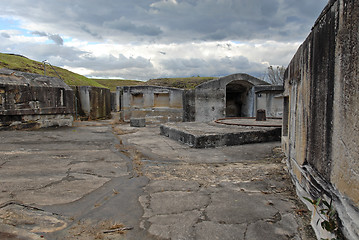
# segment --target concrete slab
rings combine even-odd
[[[188,145],[194,148],[207,148],[223,146],[230,146],[254,143],[266,142],[279,141],[281,136],[281,127],[270,127],[248,126],[241,126],[221,124],[211,122],[209,123],[193,122],[187,123],[167,123],[160,126],[160,130],[161,134],[175,140]]]
[[[35,131],[0,132],[0,180],[2,184],[0,195],[0,238],[17,239],[145,239],[232,239],[257,240],[264,239],[266,229],[270,238],[285,239],[286,235],[294,239],[314,240],[304,231],[308,226],[296,212],[303,208],[295,197],[288,174],[284,170],[278,142],[262,143],[202,149],[192,148],[159,134],[159,126],[151,125],[141,128],[135,128],[128,125],[113,125],[108,120],[99,122],[77,122],[73,128],[50,129]],[[134,228],[127,231],[107,234],[103,231],[123,226]],[[256,231],[256,227],[262,227],[264,231]]]
[[[147,177],[134,177],[131,160],[117,149],[121,142],[112,132],[112,126],[110,120],[100,122],[76,122],[77,127],[65,128],[52,128],[33,131],[0,131],[0,179],[1,183],[0,200],[0,236],[16,239],[111,239],[115,237],[119,239],[150,239],[139,227],[140,217],[144,214],[138,199],[148,181]],[[107,235],[102,232],[120,223],[126,226],[130,226],[135,229],[126,235],[117,233]]]
[[[144,189],[144,194],[139,199],[144,210],[141,226],[157,239],[231,239],[257,240],[266,239],[264,232],[256,235],[254,227],[266,222],[270,238],[277,236],[279,240],[289,237],[293,239],[316,239],[310,232],[310,222],[304,224],[303,220],[296,214],[296,210],[301,209],[300,201],[295,199],[295,194],[288,175],[285,171],[280,148],[276,148],[279,142],[262,143],[201,149],[193,148],[159,134],[158,127],[150,125],[137,131],[127,125],[121,125],[116,127],[120,129],[120,137],[124,145],[135,147],[137,151],[136,156],[142,159],[138,167],[140,173],[148,177],[150,182]]]

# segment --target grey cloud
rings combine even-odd
[[[229,40],[266,39],[285,41],[294,41],[303,40],[309,32],[312,25],[328,0],[298,0],[225,0],[221,1],[215,0],[177,0],[177,5],[170,1],[154,0],[150,1],[146,0],[131,1],[123,0],[108,0],[104,2],[93,0],[72,1],[68,0],[60,1],[51,1],[39,0],[34,7],[32,2],[14,0],[9,2],[4,10],[5,14],[17,15],[24,19],[28,19],[37,24],[44,24],[52,28],[62,29],[62,34],[88,41],[102,39],[108,39],[123,43],[137,40],[138,36],[144,36],[141,40],[150,42],[154,40],[165,43],[180,42],[189,42],[195,40]],[[288,19],[295,23],[294,27]]]
[[[127,57],[121,54],[117,56],[110,55],[107,57],[95,57],[89,54],[85,54],[81,56],[80,61],[75,62],[71,63],[71,67],[82,67],[91,69],[95,71],[114,71],[124,69],[140,69],[153,68],[152,64],[149,60],[142,57]]]
[[[138,76],[151,78],[165,76],[176,76],[209,75],[216,76],[225,75],[236,72],[247,72],[255,75],[263,72],[266,66],[258,62],[252,62],[242,56],[222,58],[180,58],[172,59],[171,50],[164,50],[167,54],[157,53],[153,58],[154,65],[149,60],[143,57],[127,57],[123,55],[103,57],[99,58],[79,49],[67,47],[61,36],[65,36],[84,42],[93,42],[113,44],[144,44],[153,43],[166,45],[207,41],[219,41],[223,40],[236,41],[246,44],[250,41],[256,42],[275,41],[294,43],[303,41],[309,32],[311,27],[328,0],[220,0],[177,0],[176,2],[164,0],[138,0],[134,1],[122,0],[76,0],[51,1],[39,0],[35,1],[14,0],[1,4],[3,16],[11,16],[17,19],[21,19],[22,29],[29,22],[28,26],[38,26],[31,34],[46,37],[57,44],[14,43],[5,32],[1,33],[0,49],[9,49],[39,61],[47,59],[53,64],[60,66],[82,67],[91,69],[99,75],[118,76]],[[282,61],[279,48],[276,53],[271,55],[272,48],[260,61]],[[61,29],[61,35],[53,33],[54,29]]]
[[[36,35],[43,37],[48,37],[48,39],[53,41],[54,42],[58,45],[63,45],[63,40],[59,34],[48,34],[44,32],[37,31],[33,31],[32,33],[31,31],[31,34]]]
[[[57,33],[56,35],[52,35],[48,36],[49,39],[53,41],[57,44],[59,45],[63,45],[63,40]]]
[[[44,32],[34,31],[32,32],[31,33],[31,34],[41,36],[46,36],[47,38],[48,34]]]
[[[11,38],[11,37],[8,33],[2,32],[1,35],[3,38]]]
[[[160,62],[163,68],[168,70],[166,71],[173,71],[170,75],[179,76],[192,76],[196,75],[205,76],[222,76],[227,75],[231,73],[238,73],[243,72],[251,74],[258,77],[262,74],[266,66],[260,63],[250,62],[246,57],[242,56],[235,57],[226,57],[218,59],[214,58],[203,60],[205,59],[198,59],[194,58],[190,59],[174,59],[164,60]]]
[[[127,32],[132,33],[136,35],[142,35],[155,36],[159,35],[163,32],[160,28],[160,27],[148,25],[137,25],[123,18],[122,18],[109,22],[105,22],[103,26],[107,27]]]
[[[102,39],[102,36],[101,35],[90,30],[88,26],[86,25],[81,25],[80,28],[83,32],[87,33],[93,37],[97,39]]]

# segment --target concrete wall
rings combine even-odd
[[[195,120],[195,111],[196,113],[195,104],[195,90],[185,90],[183,96],[183,122],[194,122]]]
[[[117,112],[120,110],[117,110],[117,106],[119,106],[119,101],[117,101],[117,96],[116,92],[111,92],[110,97],[111,95],[111,111],[113,112]]]
[[[238,101],[242,102],[239,116],[244,117],[252,117],[255,115],[254,106],[254,86],[261,85],[269,85],[268,83],[246,74],[234,74],[228,76],[207,82],[204,83],[196,87],[195,92],[195,121],[202,122],[209,122],[217,119],[226,117],[226,107],[231,108],[227,104],[227,94],[230,94],[228,90],[229,88],[232,93],[236,91],[240,92]],[[235,99],[229,99],[234,102],[238,100]],[[236,112],[234,109],[232,112]]]
[[[147,122],[157,123],[182,121],[183,117],[183,94],[184,90],[180,89],[154,86],[125,86],[127,87],[117,88],[117,91],[122,95],[121,100],[121,119],[128,122],[131,118],[145,118]]]
[[[284,89],[283,86],[279,85],[272,85],[270,86],[257,86],[254,88],[255,94],[255,112],[260,109],[262,109],[266,110],[266,116],[269,117],[275,117],[282,118],[283,114],[283,93]]]
[[[342,222],[342,229],[347,239],[359,239],[359,110],[359,33],[359,2],[352,0],[331,0],[323,11],[305,42],[300,47],[289,65],[286,73],[284,99],[283,149],[288,157],[288,166],[298,190],[299,195],[314,198],[322,195],[328,200],[332,199]],[[313,218],[313,225],[318,236],[325,237],[327,233],[316,223],[317,213]]]
[[[72,126],[74,109],[73,102],[73,92],[71,88],[64,83],[61,79],[34,74],[25,73],[7,69],[0,69],[0,129],[17,129],[33,127],[68,126]]]
[[[76,114],[82,119],[87,119],[91,120],[109,118],[111,117],[111,93],[109,89],[95,87],[87,86],[78,86],[74,87],[76,98]]]

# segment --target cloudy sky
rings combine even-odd
[[[268,65],[287,65],[299,46],[304,40],[328,0],[60,0],[0,0],[0,52],[21,54],[37,61],[47,60],[54,65],[64,67],[75,72],[91,77],[132,79],[147,80],[151,78],[168,77],[205,76],[223,76],[235,73],[248,73],[260,78]]]

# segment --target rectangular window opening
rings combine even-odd
[[[169,93],[155,93],[154,96],[154,107],[170,107],[170,102]]]
[[[137,108],[139,108],[143,107],[144,103],[143,93],[132,93],[131,102],[131,106]]]

